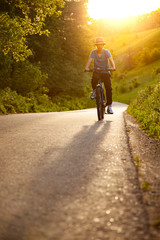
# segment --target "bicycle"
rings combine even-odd
[[[104,87],[103,89],[102,79],[100,78],[96,86],[96,97],[97,113],[98,119],[99,121],[104,119],[105,110],[106,104],[105,100]],[[85,72],[93,72],[95,71],[99,73],[103,72],[104,70],[96,69],[91,69],[87,71],[85,69]],[[107,71],[114,71],[111,69],[105,69],[106,72]]]

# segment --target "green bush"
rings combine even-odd
[[[11,55],[4,56],[2,52],[0,52],[0,89],[3,89],[7,87],[11,87],[12,83],[11,75],[12,71],[13,60],[12,59],[10,56]]]
[[[128,88],[126,84],[120,84],[118,89],[119,89],[120,94],[121,93],[125,93],[128,92]]]
[[[151,136],[155,136],[156,138],[160,139],[160,92],[160,83],[156,85],[148,87],[144,90],[141,90],[136,100],[130,104],[129,109],[128,107],[128,112],[134,115],[141,124],[141,127],[148,132]]]
[[[160,49],[158,48],[148,49],[150,48],[144,48],[144,49],[138,52],[139,53],[134,56],[134,60],[137,65],[141,65],[145,64],[146,65],[151,63],[160,59]]]
[[[87,108],[95,107],[95,102],[90,100],[90,98],[88,97],[82,97],[82,98],[67,96],[63,96],[61,97],[53,97],[52,102],[53,100],[53,102],[56,106],[57,111],[64,111],[75,110],[79,110]]]
[[[132,80],[133,88],[137,88],[140,84],[140,82],[138,78],[136,77]]]
[[[160,49],[159,48],[155,48],[151,51],[150,60],[152,62],[160,59]]]
[[[39,92],[33,93],[35,92],[32,92],[28,93],[26,97],[20,95],[15,91],[13,91],[9,88],[7,88],[3,90],[0,90],[0,114],[14,113],[18,113],[39,112],[48,112],[65,111],[82,109],[86,108],[93,107],[95,106],[95,102],[91,101],[89,97],[80,98],[76,97],[66,96],[59,97],[55,97],[52,99],[49,98],[47,94]]]
[[[53,103],[46,94],[41,94],[29,93],[27,97],[24,97],[16,93],[18,92],[14,91],[13,91],[9,88],[7,88],[3,90],[0,90],[0,112],[1,114],[14,113],[19,113],[38,112],[42,112],[55,111],[57,110],[54,104]]]
[[[25,112],[29,112],[29,103],[27,103],[25,97],[21,97],[23,96],[17,94],[16,91],[11,91],[11,89],[9,88],[4,89],[6,90],[1,90],[0,93],[0,113],[14,113],[18,112],[21,113]]]
[[[28,95],[27,94],[27,93],[38,90],[43,87],[47,78],[47,75],[43,74],[42,73],[40,67],[34,65],[26,61],[27,62],[21,62],[16,64],[12,76],[12,89],[21,94],[24,96]]]

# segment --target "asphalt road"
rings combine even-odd
[[[103,121],[97,122],[96,109],[56,113],[22,114],[0,116],[0,240],[144,240],[146,239],[151,240],[148,231],[148,220],[147,215],[143,206],[140,188],[138,183],[137,172],[130,153],[123,114],[127,106],[123,104],[114,103],[113,107],[114,115],[106,115]]]

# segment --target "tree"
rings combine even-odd
[[[38,34],[41,35],[43,34],[48,35],[49,31],[45,27],[45,21],[47,16],[50,16],[56,13],[58,15],[60,14],[59,7],[63,7],[65,1],[61,0],[33,0],[35,1],[29,0],[2,0],[1,4],[2,8],[0,15],[0,50],[6,55],[10,53],[13,57],[14,60],[19,61],[23,61],[31,55],[32,51],[28,48],[27,43],[27,35],[34,35]]]
[[[84,0],[80,1],[75,1],[65,1],[65,5],[62,10],[62,14],[57,19],[55,15],[46,18],[46,26],[50,32],[49,36],[38,36],[36,35],[31,37],[29,43],[30,48],[34,54],[33,57],[33,61],[40,61],[43,71],[48,74],[46,85],[49,90],[49,96],[56,96],[60,94],[63,96],[65,95],[74,96],[84,96],[85,80],[85,75],[83,70],[84,68],[85,62],[88,57],[90,44],[88,38],[89,40],[88,17],[85,2]]]
[[[19,93],[25,95],[30,91],[36,92],[38,88],[42,89],[44,85],[49,89],[49,94],[52,98],[61,94],[62,98],[66,96],[78,96],[82,97],[85,93],[86,84],[85,80],[86,76],[83,71],[86,60],[90,51],[90,46],[92,42],[88,41],[90,33],[88,22],[88,16],[86,6],[86,0],[64,0],[66,1],[58,0],[3,0],[0,16],[1,35],[0,36],[1,40],[0,47],[1,51],[0,56],[0,70],[0,88],[4,88],[8,86]]]

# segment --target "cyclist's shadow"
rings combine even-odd
[[[59,150],[57,155],[57,150],[54,145],[48,149],[40,161],[46,162],[37,167],[36,175],[33,178],[25,193],[25,201],[26,203],[25,208],[19,208],[19,210],[16,214],[20,217],[16,219],[13,217],[7,225],[7,231],[4,236],[4,240],[9,239],[22,239],[25,233],[25,232],[31,232],[34,225],[34,219],[38,219],[41,215],[40,222],[45,224],[45,217],[51,215],[52,221],[56,225],[58,221],[64,221],[65,215],[69,213],[63,209],[76,199],[80,198],[81,191],[85,192],[83,188],[87,188],[87,184],[91,181],[95,173],[95,169],[98,163],[94,161],[94,157],[104,140],[108,130],[109,130],[111,122],[100,121],[91,126],[88,125],[84,126],[82,130],[74,136],[70,142],[64,148]],[[14,225],[18,227],[19,231],[10,231],[10,229],[14,229]]]
[[[91,179],[94,171],[93,166],[94,162],[94,158],[100,149],[101,151],[102,144],[110,127],[111,122],[100,121],[91,126],[88,125],[84,126],[82,130],[74,136],[64,149],[60,149],[57,155],[57,150],[54,146],[49,149],[47,154],[43,157],[46,161],[50,163],[46,168],[41,169],[35,177],[38,184],[32,185],[30,190],[34,188],[34,195],[38,190],[38,195],[41,191],[41,194],[47,196],[50,192],[59,194],[54,194],[54,199],[51,199],[51,203],[54,200],[54,205],[59,199],[59,195],[69,195],[74,197],[82,186],[86,185]],[[57,156],[55,159],[55,155]],[[101,161],[101,159],[98,160]]]

